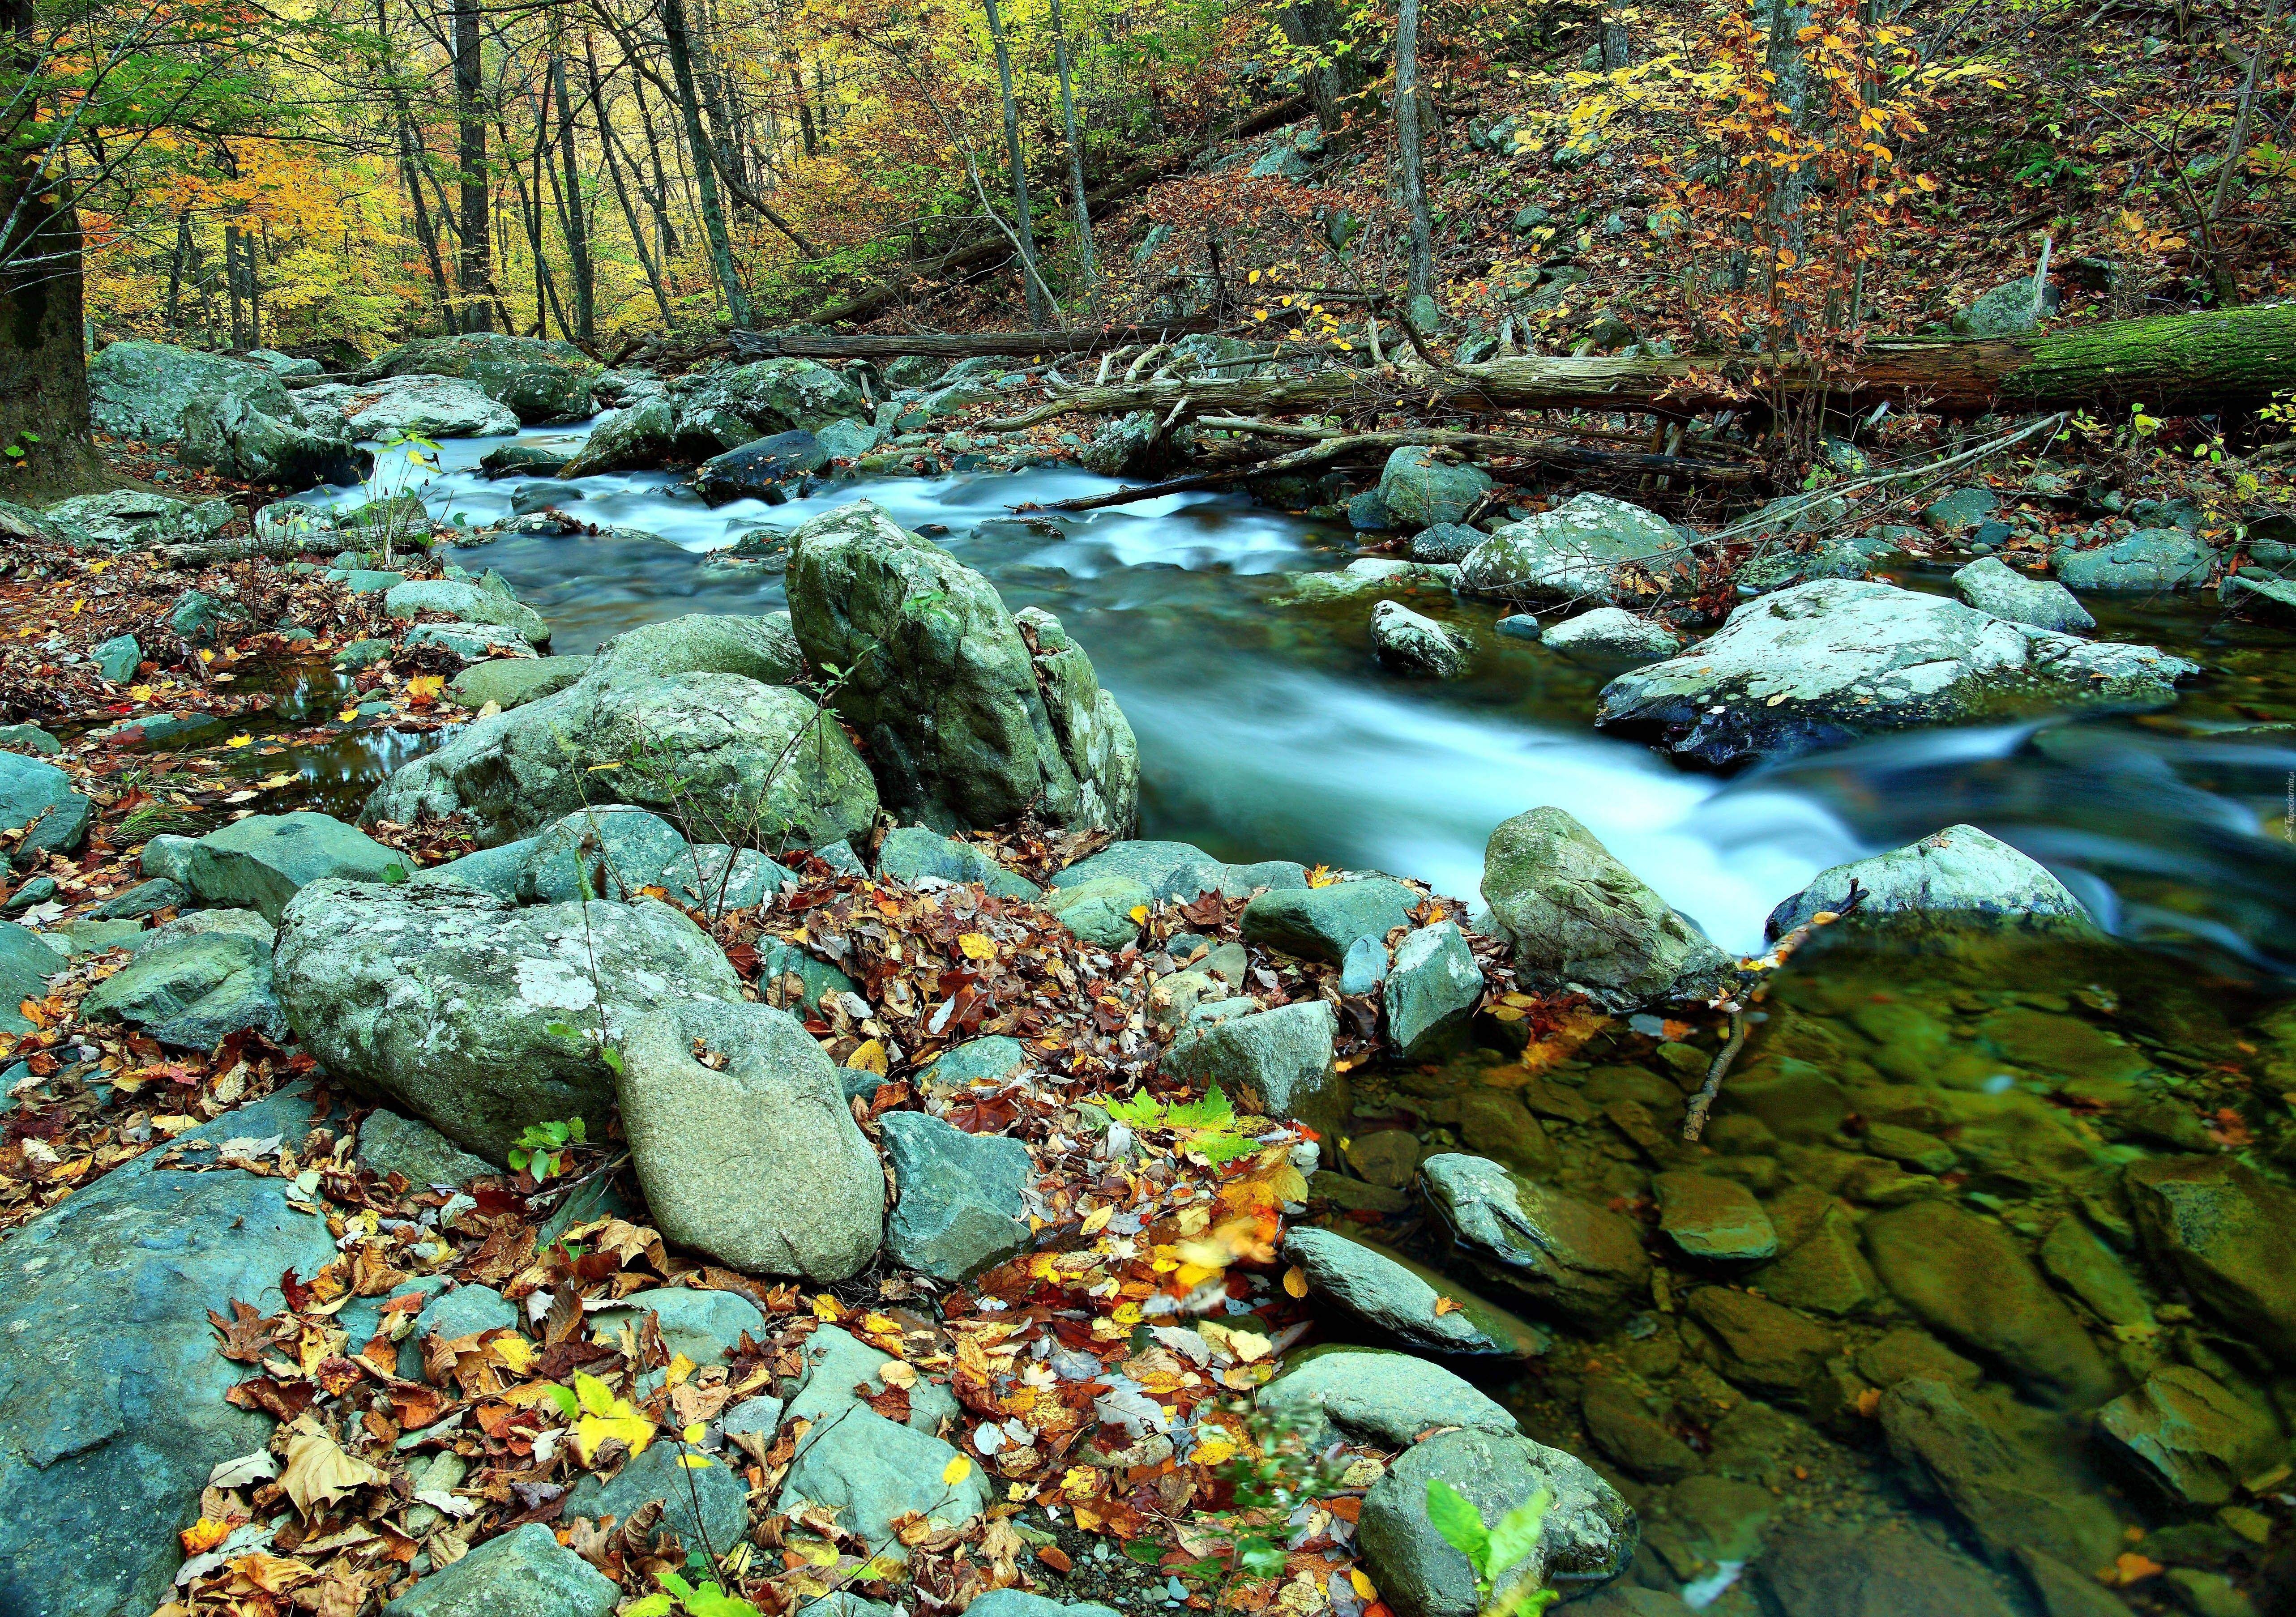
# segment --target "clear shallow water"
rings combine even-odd
[[[2168,716],[2095,718],[1898,736],[1721,780],[1590,729],[1595,697],[1610,673],[1494,633],[1495,608],[1423,592],[1409,603],[1470,629],[1482,650],[1473,676],[1447,685],[1385,673],[1370,654],[1367,600],[1313,609],[1277,605],[1288,572],[1339,568],[1358,552],[1354,535],[1226,496],[1193,494],[1072,517],[1013,510],[1111,486],[1079,469],[846,481],[776,508],[752,499],[709,509],[672,473],[627,473],[585,478],[569,515],[655,536],[509,536],[447,552],[470,568],[497,568],[554,624],[555,651],[581,654],[631,625],[693,611],[761,613],[786,604],[777,565],[717,557],[757,529],[784,530],[855,498],[870,498],[992,578],[1010,605],[1052,609],[1087,649],[1139,735],[1144,772],[1143,836],[1192,840],[1224,856],[1394,870],[1473,899],[1487,835],[1500,820],[1542,804],[1563,807],[1726,947],[1755,949],[1766,913],[1821,868],[1962,821],[1978,823],[2051,865],[2114,930],[2280,974],[2295,962],[2296,857],[2283,821],[2296,739],[2211,734],[2261,719],[2296,718],[2296,676],[2278,672],[2279,633],[2217,623],[2212,602],[2148,602],[2109,610],[2102,632],[2146,638],[2211,665],[2211,675]],[[523,477],[488,482],[475,466],[496,439],[449,441],[435,475],[409,475],[435,517],[480,527],[508,515]],[[578,428],[529,430],[521,442],[577,442]]]

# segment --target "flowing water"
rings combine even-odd
[[[1906,958],[1813,949],[1779,980],[1728,1088],[1708,1154],[1670,1138],[1716,1042],[1642,1019],[1536,1079],[1505,1051],[1468,1051],[1445,1066],[1358,1076],[1364,1177],[1393,1188],[1354,1219],[1505,1303],[1509,1292],[1399,1193],[1422,1156],[1462,1148],[1508,1159],[1588,1201],[1652,1222],[1651,1172],[1688,1166],[1745,1187],[1778,1212],[1839,1201],[1869,1221],[1935,1195],[2013,1233],[2012,1265],[2040,1262],[2061,1222],[2100,1240],[2103,1302],[2058,1276],[2073,1302],[2044,1322],[2095,1343],[2115,1389],[2172,1366],[2198,1368],[2273,1433],[2260,1446],[2284,1458],[2296,1406],[2287,1348],[2202,1307],[2142,1247],[2122,1174],[2158,1156],[2234,1151],[2285,1181],[2291,1058],[2268,1017],[2296,954],[2296,739],[2247,727],[2296,717],[2285,634],[2220,622],[2211,600],[2106,605],[2100,631],[2192,655],[2210,674],[2166,715],[2063,717],[1889,738],[1721,780],[1591,730],[1603,670],[1493,633],[1491,608],[1423,595],[1410,604],[1471,629],[1481,650],[1472,678],[1441,684],[1382,672],[1367,641],[1368,600],[1312,610],[1277,603],[1289,572],[1340,568],[1357,549],[1349,533],[1221,496],[1185,495],[1087,515],[1046,517],[1012,509],[1101,490],[1107,481],[1071,469],[841,483],[777,508],[750,500],[711,510],[664,473],[588,478],[570,515],[654,536],[506,536],[447,552],[472,571],[494,567],[554,625],[555,652],[581,653],[632,625],[694,611],[758,613],[785,605],[778,563],[718,555],[746,536],[866,496],[991,578],[1010,606],[1049,608],[1086,650],[1137,731],[1144,780],[1141,836],[1193,841],[1222,856],[1390,870],[1475,900],[1484,841],[1498,821],[1540,804],[1562,806],[1726,947],[1758,948],[1766,913],[1821,868],[1968,821],[2047,863],[2121,941],[2075,948],[2013,944]],[[1908,1306],[1866,1274],[1832,1278],[1858,1294],[1792,1315],[1821,1335],[1829,1368],[1794,1345],[1734,1337],[1697,1312],[1706,1290],[1823,1286],[1683,1256],[1666,1281],[1593,1335],[1566,1335],[1529,1375],[1485,1379],[1540,1437],[1613,1459],[1648,1527],[1639,1577],[1722,1613],[1752,1609],[1734,1573],[1780,1525],[1906,1526],[2011,1564],[2016,1546],[2054,1553],[2087,1578],[2136,1544],[2140,1605],[2184,1576],[2259,1588],[2256,1499],[2235,1484],[2222,1500],[2166,1492],[2032,1390],[2031,1348],[1988,1352],[1939,1305]],[[1881,1391],[1916,1372],[1945,1375],[2012,1441],[2017,1475],[2082,1520],[2004,1536],[1972,1499],[1910,1486],[1921,1439],[1884,1426]],[[452,443],[422,491],[434,516],[480,527],[508,513],[520,481],[476,475],[482,443]],[[298,760],[332,801],[348,804],[425,741],[343,740]],[[1931,1256],[1957,1295],[1995,1284],[1949,1242]],[[287,717],[314,717],[343,693],[324,683],[290,693]],[[1675,1452],[1620,1412],[1620,1388]],[[1943,590],[1941,571],[1900,581]]]

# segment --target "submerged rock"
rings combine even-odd
[[[1604,688],[1595,720],[1600,727],[1654,735],[1669,750],[1716,765],[1786,756],[1891,730],[2004,716],[2046,706],[2158,707],[2174,700],[2176,682],[2199,671],[2195,665],[2140,645],[2088,641],[1998,619],[1959,603],[1872,581],[1822,581],[1767,595],[1736,608],[1720,631],[1686,654],[1622,675]]]
[[[660,902],[554,904],[521,909],[465,888],[446,886],[378,886],[323,879],[302,889],[283,912],[274,966],[278,995],[302,1044],[336,1076],[375,1089],[468,1148],[499,1162],[527,1125],[581,1115],[602,1139],[613,1104],[613,1078],[599,1040],[619,1046],[639,1019],[660,1009],[690,1000],[740,1000],[741,983],[718,946],[680,913]]]
[[[1428,1514],[1428,1483],[1439,1478],[1458,1490],[1490,1525],[1542,1492],[1550,1501],[1536,1544],[1507,1577],[1505,1588],[1556,1588],[1575,1596],[1590,1591],[1624,1573],[1640,1541],[1635,1512],[1591,1467],[1570,1454],[1521,1436],[1466,1430],[1428,1439],[1399,1458],[1364,1497],[1359,1532],[1366,1564],[1384,1601],[1403,1617],[1473,1617],[1483,1609],[1471,1563],[1437,1531]]]
[[[1295,1226],[1284,1239],[1283,1256],[1300,1269],[1313,1294],[1343,1309],[1367,1326],[1411,1347],[1447,1355],[1529,1359],[1546,1352],[1547,1338],[1524,1322],[1450,1284],[1440,1276],[1373,1242],[1330,1229]],[[1447,1300],[1456,1306],[1438,1307]]]
[[[1544,806],[1505,821],[1493,831],[1487,846],[1481,889],[1496,929],[1511,942],[1524,986],[1583,992],[1606,1009],[1627,1010],[1661,998],[1708,995],[1731,968],[1731,959],[1622,864],[1568,813]]]
[[[2283,1364],[2296,1364],[2296,1269],[2288,1260],[2289,1232],[2296,1229],[2296,1194],[2230,1156],[2179,1156],[2131,1164],[2125,1175],[2139,1234],[2150,1261],[2190,1292],[2201,1307]]]
[[[761,497],[819,469],[828,461],[829,453],[810,431],[794,430],[757,439],[705,461],[697,472],[695,488],[712,507],[739,499]]]
[[[696,1000],[669,1005],[631,1026],[615,1085],[635,1165],[656,1221],[666,1235],[742,1270],[804,1275],[820,1283],[844,1279],[874,1257],[882,1229],[883,1186],[875,1155],[854,1122],[835,1068],[794,1017],[767,1006]],[[722,1069],[703,1064],[694,1054],[697,1042],[727,1059]]]
[[[2079,633],[2095,628],[2095,620],[2061,582],[2024,577],[1995,557],[1987,556],[1963,567],[1952,576],[1952,582],[1962,599],[1971,606],[2004,620],[2057,632]]]
[[[1840,1348],[1834,1335],[1788,1309],[1747,1292],[1710,1286],[1697,1288],[1686,1298],[1685,1308],[1718,1347],[1722,1375],[1740,1385],[1790,1403],[1808,1404],[1827,1362]]]
[[[1686,1256],[1695,1259],[1750,1262],[1774,1256],[1778,1249],[1778,1237],[1770,1219],[1750,1192],[1736,1181],[1695,1172],[1677,1171],[1659,1173],[1652,1179],[1652,1192],[1660,1209],[1660,1228]]]
[[[793,627],[810,663],[851,671],[834,698],[837,711],[865,739],[886,808],[943,831],[1000,825],[1032,812],[1060,826],[1129,833],[1138,813],[1138,754],[1131,728],[1084,656],[1047,614],[1017,622],[987,580],[865,501],[809,520],[800,530],[789,585]]]
[[[1841,911],[1854,885],[1863,894],[1848,924],[1861,931],[1883,930],[1895,938],[1934,935],[1949,939],[1964,938],[1972,927],[1992,927],[2054,934],[2092,935],[2095,929],[2086,908],[2046,867],[1973,825],[1954,825],[1906,847],[1826,869],[1800,893],[1781,902],[1767,919],[1766,935],[1773,942],[1808,922],[1819,911]]]
[[[1421,1165],[1421,1183],[1429,1200],[1482,1269],[1575,1320],[1590,1325],[1605,1323],[1620,1314],[1648,1286],[1650,1264],[1634,1224],[1620,1215],[1513,1173],[1487,1158],[1447,1152],[1429,1157]]]
[[[2288,1446],[2272,1417],[2194,1368],[2169,1364],[2153,1372],[2140,1387],[2110,1402],[2098,1414],[2098,1430],[2121,1448],[2148,1481],[2177,1504],[2214,1508],[2232,1502],[2248,1481],[2265,1475],[2286,1456]]]
[[[1989,1581],[1977,1564],[1935,1546],[1906,1526],[1891,1531],[1850,1531],[1799,1523],[1773,1534],[1766,1553],[1753,1564],[1752,1580],[1778,1617],[2018,1617],[2018,1608]]]
[[[2006,1568],[2020,1550],[2038,1552],[2072,1565],[2108,1565],[2122,1542],[2121,1523],[2103,1495],[2055,1446],[2046,1424],[2006,1401],[1993,1401],[1939,1377],[1917,1377],[1895,1384],[1882,1397],[1878,1413],[1892,1454],[1930,1491],[1940,1496],[1963,1520],[1988,1557]]]

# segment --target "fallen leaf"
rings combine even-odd
[[[321,1430],[304,1430],[290,1439],[280,1485],[308,1520],[317,1509],[331,1505],[362,1486],[384,1482],[383,1474],[365,1461],[346,1452],[335,1440]]]

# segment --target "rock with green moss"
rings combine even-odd
[[[1378,487],[1380,498],[1393,524],[1414,532],[1439,524],[1457,523],[1493,486],[1489,476],[1475,467],[1442,459],[1433,448],[1406,445],[1393,450],[1384,466]]]
[[[2128,1192],[2146,1254],[2155,1268],[2182,1286],[2210,1314],[2283,1364],[2296,1364],[2296,1268],[2288,1262],[2289,1232],[2296,1228],[2296,1195],[2233,1156],[2170,1156],[2132,1164],[2125,1173]]]
[[[470,381],[490,398],[508,406],[521,423],[530,425],[581,421],[592,412],[592,384],[604,368],[569,343],[495,332],[421,339],[385,351],[360,374],[367,378],[424,375],[456,377]]]
[[[2177,1505],[2213,1508],[2233,1502],[2249,1480],[2267,1474],[2287,1456],[2288,1447],[2273,1416],[2194,1368],[2170,1364],[2154,1371],[2140,1387],[2112,1401],[2098,1413],[2098,1429],[2120,1449],[2148,1482]]]
[[[1653,580],[1669,576],[1689,557],[1672,526],[1651,511],[1603,495],[1581,494],[1548,511],[1500,527],[1461,561],[1459,577],[1463,591],[1513,600],[1583,600],[1611,603],[1632,594],[1636,578]]]

